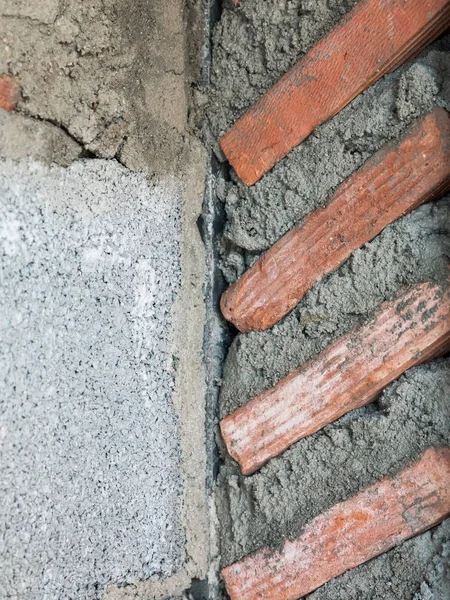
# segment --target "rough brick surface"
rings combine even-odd
[[[393,70],[406,60],[412,57],[448,27],[450,20],[450,2],[445,0],[378,0],[362,0],[343,20],[304,57],[242,117],[234,125],[219,141],[226,156],[244,183],[251,185],[257,181],[294,147],[300,143],[319,125],[332,117],[360,93],[388,72]]]
[[[281,553],[265,548],[224,569],[222,573],[227,590],[232,600],[294,600],[307,594],[336,576],[387,551],[401,542],[434,526],[450,514],[450,448],[436,450],[430,448],[413,464],[391,479],[385,479],[348,500],[336,505],[310,522],[296,541],[286,541]]]
[[[13,111],[16,107],[20,99],[20,87],[17,81],[12,77],[8,75],[0,75],[0,109],[7,111]]]
[[[437,108],[418,122],[399,144],[387,144],[336,190],[327,207],[315,211],[299,226],[287,233],[222,295],[221,308],[223,315],[241,331],[264,330],[273,325],[293,308],[318,279],[337,268],[357,249],[373,238],[391,222],[441,193],[450,187],[450,114],[443,109]]]
[[[251,474],[273,457],[279,455],[295,442],[317,431],[349,411],[362,406],[373,400],[384,387],[409,368],[437,355],[450,345],[450,289],[429,283],[414,286],[394,301],[383,303],[374,320],[342,337],[328,347],[315,358],[282,380],[273,388],[261,394],[221,421],[220,428],[229,453],[241,465],[243,474]]]

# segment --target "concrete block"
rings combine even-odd
[[[176,577],[174,586],[163,591],[167,594],[182,593],[193,576],[201,577],[207,551],[206,505],[204,496],[203,399],[201,361],[201,300],[196,305],[198,339],[180,325],[185,322],[183,303],[188,294],[190,306],[201,293],[202,246],[189,230],[190,247],[185,245],[188,217],[184,203],[190,192],[181,180],[168,176],[151,185],[143,175],[130,172],[115,161],[89,160],[74,162],[68,169],[31,162],[4,160],[0,165],[0,253],[2,294],[0,299],[2,428],[2,544],[1,593],[10,598],[101,598],[109,586],[136,583]],[[193,257],[196,265],[195,287],[188,279]],[[115,588],[115,597],[126,596],[128,586]],[[146,590],[147,598],[157,597],[149,583]],[[197,518],[187,523],[187,514],[194,509]],[[191,355],[186,365],[185,350]]]

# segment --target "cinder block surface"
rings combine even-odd
[[[0,598],[101,598],[108,583],[124,583],[157,575],[167,577],[180,570],[186,558],[186,536],[181,513],[184,479],[178,413],[174,406],[177,361],[173,353],[174,307],[182,285],[180,249],[182,191],[178,181],[170,177],[155,186],[113,161],[93,160],[75,162],[68,169],[5,161],[0,166],[0,265],[2,294],[0,300],[1,359],[0,394],[2,398],[1,527],[4,532],[1,543]],[[199,456],[193,440],[190,460]],[[203,518],[199,502],[198,523]]]

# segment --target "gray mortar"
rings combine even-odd
[[[183,171],[187,131],[188,84],[197,76],[200,59],[198,49],[202,39],[202,22],[200,18],[201,4],[200,0],[190,0],[186,3],[176,0],[159,1],[151,0],[91,0],[85,3],[74,0],[5,0],[0,7],[0,73],[10,73],[20,80],[23,98],[18,109],[27,115],[60,125],[75,139],[99,158],[116,158],[133,170],[143,169],[152,174]],[[185,20],[189,20],[189,35],[185,37]],[[188,60],[187,46],[193,49]]]
[[[86,599],[101,596],[107,583],[121,583],[157,575],[168,576],[180,569],[185,558],[185,533],[179,520],[182,491],[181,456],[177,418],[172,402],[175,374],[171,351],[173,302],[180,288],[180,186],[174,179],[151,186],[144,177],[131,173],[114,161],[92,160],[73,163],[67,170],[34,163],[0,162],[0,281],[2,289],[0,319],[2,338],[0,393],[2,399],[1,542],[0,597],[32,600],[44,598]]]
[[[285,538],[294,538],[309,520],[327,508],[402,467],[429,446],[450,444],[450,362],[443,359],[414,369],[389,386],[378,401],[349,415],[296,445],[251,477],[243,478],[219,441],[224,462],[219,476],[217,497],[222,564],[228,564],[266,544],[279,548]],[[363,93],[328,123],[324,124],[251,188],[242,184],[231,170],[230,179],[216,177],[216,194],[223,201],[227,218],[221,245],[223,274],[231,283],[266,249],[313,210],[324,205],[336,187],[387,141],[398,140],[410,124],[437,105],[450,109],[450,36],[437,41],[419,56]],[[422,207],[387,227],[379,236],[356,252],[340,269],[318,282],[289,315],[269,331],[236,336],[224,365],[220,408],[223,417],[324,349],[331,341],[369,318],[382,301],[392,298],[407,285],[431,279],[442,283],[447,277],[450,252],[450,196]],[[224,160],[216,141],[232,123],[356,3],[298,0],[245,0],[238,9],[225,10],[215,32],[210,102],[207,112],[210,135],[218,158]],[[449,521],[323,586],[311,598],[442,600],[447,597],[445,573],[450,533]]]
[[[449,563],[450,537],[450,520],[446,520],[440,527],[412,539],[392,551],[354,569],[328,583],[315,592],[307,596],[308,600],[329,600],[330,598],[348,600],[405,600],[409,598],[413,600],[448,600],[450,596],[450,567]]]
[[[387,141],[399,139],[411,123],[437,105],[450,108],[449,86],[444,86],[442,82],[450,79],[450,53],[430,50],[416,62],[386,77],[355,100],[332,120],[316,130],[305,142],[295,149],[258,183],[249,188],[240,182],[232,182],[218,186],[219,195],[225,203],[228,220],[224,233],[223,248],[232,251],[231,256],[224,259],[223,270],[228,280],[232,281],[254,260],[254,256],[267,248],[314,209],[324,205],[337,186]]]
[[[450,521],[447,521],[447,526],[437,529],[439,536],[439,549],[430,562],[426,570],[424,581],[420,584],[420,591],[414,596],[413,600],[447,600],[450,596]]]
[[[377,238],[359,250],[338,270],[318,283],[286,318],[268,331],[237,336],[233,342],[224,367],[221,401],[222,416],[231,412],[257,394],[266,389],[320,351],[336,338],[368,318],[380,303],[392,297],[406,285],[430,279],[442,281],[447,273],[448,257],[450,253],[450,196],[439,201],[425,205],[387,227]],[[266,542],[268,528],[258,521],[266,519],[254,497],[254,482],[258,482],[261,496],[266,488],[269,499],[271,488],[278,479],[277,470],[284,471],[283,463],[291,456],[305,448],[309,440],[305,440],[280,459],[273,461],[257,475],[247,479],[238,476],[236,466],[227,458],[226,466],[222,470],[221,491],[227,498],[230,493],[237,508],[232,508],[231,517],[232,525],[226,524],[221,532],[223,560],[228,562]],[[352,464],[346,464],[348,493],[354,490],[351,483],[367,481],[367,476],[372,470],[372,455],[361,456],[360,447],[364,440],[350,437],[349,451],[356,455],[358,463],[356,473]],[[308,487],[305,483],[305,488],[286,496],[286,502],[281,495],[271,507],[281,520],[304,501],[296,499],[297,493],[308,494]],[[318,472],[314,463],[324,461],[319,443],[330,443],[326,431],[313,438],[319,440],[308,456],[314,473]],[[324,490],[320,480],[314,482],[312,498],[307,499],[318,509],[324,507]],[[416,449],[416,441],[409,434],[405,439],[407,459]],[[278,532],[279,540],[290,531],[278,521],[273,529],[269,526],[269,533]],[[402,462],[402,457],[394,452],[391,458],[393,467]],[[378,444],[384,444],[384,430],[374,429],[379,436]],[[433,394],[430,389],[425,395],[426,401],[433,405]],[[254,529],[257,540],[245,528],[253,528],[252,519],[256,519]],[[374,405],[361,411],[362,416],[373,411]],[[408,422],[414,422],[410,407],[406,416]],[[442,385],[443,398],[448,398],[450,392]],[[394,423],[394,443],[400,426]],[[373,422],[375,429],[379,426],[378,420]],[[288,464],[286,468],[288,473],[292,471]],[[274,509],[277,504],[283,509]],[[227,516],[226,503],[223,507]]]
[[[209,112],[214,135],[218,138],[253,103],[270,87],[357,2],[353,0],[244,0],[238,10],[224,10],[220,21],[215,28],[213,36],[213,61],[211,79],[210,108]]]
[[[450,443],[450,410],[448,402],[450,385],[450,365],[448,361],[420,367],[408,373],[401,381],[390,386],[381,400],[349,415],[314,436],[295,445],[281,457],[273,460],[257,474],[246,479],[241,476],[236,465],[222,450],[225,462],[221,470],[217,499],[221,518],[220,531],[222,562],[227,564],[266,544],[280,545],[285,537],[294,537],[307,521],[336,502],[346,498],[414,458],[427,446]],[[406,285],[431,279],[442,282],[446,276],[450,246],[450,196],[423,206],[389,226],[375,239],[356,252],[341,268],[318,283],[286,318],[268,331],[236,336],[224,365],[221,399],[221,415],[229,413],[315,355],[334,339],[367,319],[380,303],[392,297]],[[424,569],[398,548],[392,556],[399,566],[389,567],[391,589],[384,587],[385,580],[377,575],[384,570],[375,560],[361,570],[363,577],[347,575],[344,583],[328,584],[348,586],[355,598],[362,592],[364,579],[378,581],[379,598],[392,589],[391,599],[410,598],[423,581]],[[335,588],[325,586],[322,598],[338,598]],[[390,565],[390,556],[379,559]],[[410,595],[403,595],[402,590],[409,590]]]
[[[222,561],[227,564],[266,544],[280,545],[285,537],[295,537],[307,521],[336,502],[346,498],[414,458],[426,447],[450,443],[450,363],[442,361],[412,370],[398,382],[390,386],[378,402],[348,415],[314,436],[295,445],[281,457],[273,460],[257,474],[249,478],[242,478],[234,462],[222,451],[226,462],[221,470],[217,499],[221,516],[220,532]],[[317,284],[288,316],[269,331],[240,335],[234,340],[224,367],[221,400],[221,415],[229,413],[315,355],[334,339],[368,317],[382,301],[392,297],[407,284],[432,279],[442,282],[446,276],[450,246],[450,196],[439,201],[425,205],[389,226],[374,240],[356,252],[340,269]],[[373,589],[371,598],[410,599],[421,584],[426,591],[425,567],[435,551],[430,540],[422,537],[327,585],[320,592],[320,598],[339,598],[345,589],[345,598],[357,598]],[[438,562],[434,584],[437,591],[444,585]]]

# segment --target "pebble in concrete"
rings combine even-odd
[[[183,559],[183,533],[177,517],[181,491],[177,422],[171,402],[175,370],[169,348],[172,324],[172,308],[180,283],[179,247],[180,203],[179,187],[175,179],[151,187],[142,176],[131,173],[113,161],[93,160],[76,162],[66,170],[37,163],[0,162],[0,300],[1,362],[0,395],[2,399],[1,438],[1,543],[0,595],[10,598],[100,598],[107,583],[146,578],[154,574],[167,576],[179,568]]]

